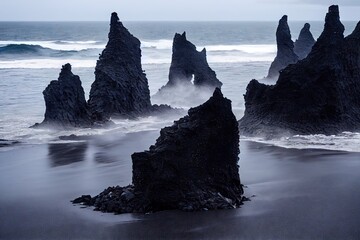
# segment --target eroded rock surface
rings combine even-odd
[[[109,39],[105,48],[100,56],[95,69],[95,80],[91,87],[89,101],[89,106],[91,110],[92,118],[96,121],[102,121],[108,119],[113,116],[116,117],[130,117],[137,116],[146,112],[150,111],[151,106],[148,82],[141,65],[141,56],[140,41],[127,30],[120,21],[116,13],[112,13],[110,26]]]
[[[200,104],[207,100],[212,94],[216,87],[221,88],[222,84],[217,78],[216,74],[210,67],[207,61],[206,52],[205,48],[200,52],[197,51],[194,44],[187,40],[185,31],[183,34],[176,33],[173,42],[173,49],[172,60],[169,72],[169,80],[166,85],[159,89],[159,91],[151,98],[156,102],[166,102],[176,106],[195,106],[190,103]]]
[[[171,209],[177,209],[189,211],[216,209],[229,209],[239,207],[243,200],[243,190],[238,172],[239,140],[238,124],[231,108],[231,101],[223,97],[221,91],[217,88],[210,99],[202,105],[189,110],[188,115],[174,122],[172,126],[163,128],[160,132],[160,136],[154,145],[147,151],[132,154],[133,166],[133,185],[125,187],[111,187],[105,190],[97,196],[93,197],[86,195],[76,199],[72,202],[95,206],[96,210],[119,213],[139,212],[143,213]]]
[[[289,64],[293,64],[297,62],[299,58],[294,51],[294,43],[291,38],[290,30],[287,22],[288,18],[285,14],[279,21],[276,33],[277,50],[277,54],[269,69],[267,78],[271,79],[275,79],[279,76],[279,72],[289,65]]]
[[[205,48],[200,52],[196,51],[196,46],[186,39],[186,34],[185,32],[181,34],[176,33],[174,37],[173,44],[173,51],[172,60],[169,72],[169,81],[166,85],[172,86],[178,84],[179,82],[184,83],[191,83],[192,78],[194,78],[192,83],[196,86],[211,87],[221,87],[222,83],[217,79],[216,74],[209,66],[207,61]]]
[[[75,75],[72,73],[70,64],[64,64],[62,67],[58,80],[53,80],[43,92],[46,108],[45,117],[42,123],[34,125],[34,127],[46,126],[63,127],[89,127],[93,125],[93,123],[90,117],[89,111],[84,92],[79,76]]]
[[[294,46],[294,50],[295,54],[299,57],[299,60],[301,60],[307,57],[316,41],[315,40],[311,32],[310,31],[310,25],[309,23],[305,23],[304,27],[301,30],[298,39],[295,41]]]
[[[284,131],[289,133],[312,134],[322,133],[327,134],[335,134],[344,131],[355,131],[360,129],[360,24],[358,24],[352,34],[344,38],[344,26],[340,21],[338,5],[329,6],[329,11],[326,16],[324,30],[313,47],[308,57],[297,63],[289,66],[282,71],[276,84],[272,86],[265,85],[253,80],[249,83],[245,97],[245,104],[246,108],[244,117],[240,121],[240,131],[247,135],[281,135]]]

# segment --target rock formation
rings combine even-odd
[[[294,50],[295,54],[299,57],[299,60],[301,60],[307,57],[316,41],[315,40],[313,37],[312,33],[310,31],[310,25],[309,23],[305,23],[304,27],[302,28],[298,38],[295,42],[294,45]]]
[[[283,70],[286,67],[290,64],[296,63],[298,61],[298,57],[294,51],[294,44],[292,40],[290,30],[287,21],[288,17],[285,15],[279,20],[279,24],[276,32],[277,50],[277,54],[275,58],[270,67],[267,78],[272,79],[276,79],[279,75],[279,71]]]
[[[173,106],[195,106],[204,102],[211,96],[215,88],[217,87],[221,88],[222,84],[217,78],[215,73],[209,66],[206,57],[206,51],[205,47],[201,52],[196,51],[196,46],[186,39],[186,32],[182,34],[175,33],[173,44],[173,49],[172,60],[169,72],[169,80],[166,85],[161,88],[152,98],[153,101],[161,103],[164,102],[171,104]]]
[[[173,126],[166,127],[160,131],[160,135],[155,144],[147,151],[133,154],[133,185],[125,187],[110,187],[97,196],[93,197],[86,195],[76,199],[72,202],[95,206],[96,210],[119,213],[139,212],[143,213],[171,209],[179,209],[187,211],[214,209],[228,209],[238,207],[243,201],[243,190],[240,180],[238,170],[239,140],[238,124],[231,110],[231,101],[223,97],[220,89],[216,88],[211,98],[203,104],[188,111],[188,115],[174,122]]]
[[[90,95],[88,103],[91,110],[92,118],[97,121],[102,121],[108,119],[112,116],[127,117],[133,117],[148,111],[151,107],[149,86],[148,88],[148,82],[141,65],[141,56],[140,41],[127,30],[120,21],[116,13],[112,13],[110,27],[109,39],[105,49],[100,56],[95,69],[95,80],[91,87]]]
[[[43,93],[46,107],[45,118],[41,124],[34,125],[35,127],[42,126],[73,127],[89,127],[92,125],[92,121],[90,117],[87,104],[85,98],[84,90],[83,90],[79,76],[75,75],[72,73],[70,64],[64,64],[62,67],[58,80],[52,80]]]
[[[282,71],[275,86],[268,86],[253,80],[249,83],[245,97],[245,104],[246,108],[244,117],[240,121],[240,131],[246,135],[263,134],[267,135],[280,134],[284,129],[290,133],[311,134],[319,133],[334,134],[344,131],[355,131],[360,129],[360,23],[348,37],[344,38],[344,27],[340,21],[338,5],[329,6],[329,11],[326,16],[324,30],[313,47],[308,57],[297,63],[289,66]]]
[[[206,57],[206,51],[205,47],[201,52],[196,51],[196,46],[186,39],[186,34],[185,32],[181,34],[176,33],[174,37],[173,44],[173,49],[172,60],[169,72],[169,80],[165,87],[175,86],[178,84],[190,84],[194,76],[194,80],[193,82],[195,86],[206,87],[214,88],[222,86],[222,83],[217,79],[216,74],[209,66]]]

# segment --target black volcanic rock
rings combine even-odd
[[[275,58],[270,67],[267,78],[273,79],[279,77],[279,71],[283,70],[286,67],[290,64],[294,64],[298,61],[298,57],[294,51],[294,44],[292,40],[290,30],[287,21],[288,17],[285,15],[279,20],[279,24],[276,32],[277,50],[277,54]]]
[[[108,120],[111,116],[120,117],[132,117],[149,111],[151,107],[150,97],[150,93],[148,85],[148,81],[141,65],[141,56],[140,41],[127,30],[120,21],[116,13],[112,13],[110,27],[109,40],[105,48],[100,56],[95,69],[95,80],[91,87],[90,95],[88,103],[94,120],[99,121]]]
[[[217,78],[215,72],[209,67],[206,56],[206,51],[205,47],[201,52],[196,51],[196,46],[186,39],[186,34],[185,32],[181,34],[176,33],[174,37],[173,44],[173,49],[172,60],[169,72],[169,80],[165,87],[175,86],[178,84],[191,84],[192,79],[194,76],[194,82],[193,80],[195,86],[215,88],[217,87],[221,88],[222,84]]]
[[[249,83],[245,97],[245,104],[246,108],[244,117],[240,121],[240,131],[246,135],[261,134],[267,135],[278,134],[285,130],[291,133],[312,134],[318,133],[335,134],[344,131],[355,131],[360,129],[360,23],[349,37],[344,38],[344,27],[340,21],[338,5],[329,7],[325,22],[324,30],[313,47],[308,57],[297,63],[289,66],[282,71],[275,86],[268,86],[253,80]]]
[[[294,50],[295,54],[299,57],[299,60],[301,60],[307,57],[307,56],[311,51],[312,48],[316,41],[315,40],[311,32],[310,31],[310,25],[309,23],[305,23],[304,27],[301,30],[298,39],[295,41],[294,46]]]
[[[90,127],[93,123],[90,117],[86,100],[79,76],[75,75],[72,73],[70,64],[64,64],[62,67],[58,80],[52,80],[43,92],[46,108],[45,117],[42,123],[34,125],[34,127],[45,126],[72,127]]]
[[[243,201],[243,190],[240,180],[238,171],[239,139],[238,124],[232,112],[231,101],[223,97],[221,91],[217,88],[211,98],[203,104],[189,110],[188,115],[174,122],[173,126],[163,128],[160,132],[160,136],[154,145],[147,151],[133,154],[133,185],[125,187],[111,187],[93,198],[86,195],[76,199],[72,202],[95,206],[96,210],[119,213],[136,212],[148,212],[172,209],[191,211],[213,209],[228,209],[238,207]]]

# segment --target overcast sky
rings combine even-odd
[[[326,12],[329,5],[336,4],[340,5],[341,20],[360,20],[360,0],[335,0],[331,1],[327,0],[0,0],[0,21],[108,21],[111,12],[116,11],[122,21],[146,20],[147,21],[169,20],[174,21],[217,21],[221,20],[228,21],[239,21],[244,20],[259,21],[278,20],[281,16],[285,14],[289,15],[289,20],[323,20]]]

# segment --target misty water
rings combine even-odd
[[[21,142],[13,146],[0,148],[0,239],[62,239],[67,238],[84,239],[175,238],[290,239],[358,239],[360,235],[358,225],[360,210],[356,207],[360,197],[359,183],[360,153],[360,133],[348,132],[331,136],[320,135],[294,136],[271,140],[241,136],[240,175],[242,183],[246,186],[245,195],[252,198],[242,208],[229,211],[215,211],[192,213],[172,211],[146,215],[115,215],[96,212],[71,205],[70,200],[83,194],[95,195],[107,187],[117,185],[124,186],[131,183],[131,156],[133,152],[146,150],[154,143],[162,127],[169,125],[181,115],[147,117],[134,120],[113,120],[116,124],[110,128],[100,129],[48,130],[28,127],[43,120],[45,108],[42,92],[51,80],[57,79],[61,66],[68,62],[72,64],[74,74],[80,75],[87,99],[94,76],[94,68],[98,55],[106,44],[109,26],[107,22],[69,23],[12,23],[0,22],[0,138]],[[196,44],[199,50],[206,46],[209,65],[223,83],[222,91],[226,97],[232,100],[233,110],[238,120],[242,117],[244,110],[243,95],[250,80],[264,77],[276,53],[275,36],[277,22],[124,22],[125,26],[142,42],[142,62],[148,78],[151,95],[167,82],[171,58],[172,39],[175,33],[186,31],[188,40]],[[187,109],[205,101],[209,93],[205,93],[198,99],[179,96],[176,106]],[[92,136],[90,141],[69,141],[59,140],[59,136],[69,135]],[[293,39],[297,37],[304,22],[290,22]],[[311,22],[311,29],[316,39],[323,28],[323,22]],[[345,22],[346,33],[350,33],[355,27],[356,22]],[[153,103],[172,103],[174,98],[152,99]]]

